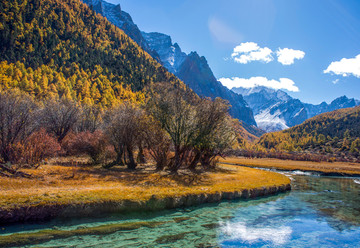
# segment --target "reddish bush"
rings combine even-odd
[[[18,143],[13,146],[11,159],[13,163],[22,165],[37,166],[45,159],[51,157],[55,155],[59,152],[61,148],[59,144],[56,139],[48,134],[44,129],[40,129],[40,130],[31,134],[24,142]]]
[[[76,133],[71,133],[63,140],[62,145],[63,149],[65,150],[67,155],[83,155],[83,154],[87,155],[91,158],[93,163],[97,164],[105,161],[111,152],[109,149],[109,145],[105,137],[101,131],[97,130],[98,131],[92,132],[88,131]]]

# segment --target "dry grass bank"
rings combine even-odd
[[[288,178],[280,174],[243,167],[228,165],[221,165],[216,171],[197,174],[192,174],[182,171],[177,175],[170,175],[165,172],[155,172],[153,166],[146,166],[134,172],[122,168],[104,169],[100,167],[92,167],[80,166],[68,161],[57,161],[50,165],[45,165],[35,170],[28,169],[24,171],[33,175],[33,179],[19,178],[8,178],[0,177],[0,210],[10,211],[22,207],[99,203],[110,201],[121,201],[125,200],[146,201],[155,195],[159,199],[167,197],[178,197],[190,194],[209,194],[219,192],[231,192],[257,188],[285,185],[291,183]]]
[[[220,163],[249,166],[250,167],[255,167],[276,169],[293,171],[296,170],[315,172],[338,175],[360,175],[360,163],[338,162],[332,162],[334,163],[326,162],[321,162],[299,161],[274,159],[267,158],[263,159],[259,158],[251,159],[243,157],[230,157],[225,159],[221,159]]]

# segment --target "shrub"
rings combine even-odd
[[[63,141],[62,145],[68,156],[69,155],[82,155],[84,154],[89,156],[94,164],[99,164],[105,162],[107,158],[111,152],[109,149],[109,145],[105,138],[104,134],[100,130],[96,130],[98,131],[92,132],[88,131],[76,133],[69,133]]]
[[[33,133],[24,141],[26,142],[20,142],[16,144],[12,147],[11,160],[12,162],[17,164],[20,166],[26,165],[34,167],[38,167],[43,160],[47,158],[51,157],[55,155],[59,152],[61,148],[59,144],[56,139],[48,134],[45,129],[41,129]]]

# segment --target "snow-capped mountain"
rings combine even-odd
[[[173,44],[170,36],[156,32],[150,33],[141,32],[128,13],[122,11],[120,5],[116,5],[108,3],[102,0],[83,0],[83,2],[89,5],[97,12],[105,16],[108,20],[121,29],[154,58],[163,64],[170,72],[174,74],[191,88],[196,93],[201,96],[214,98],[219,97],[229,101],[231,105],[230,113],[233,117],[238,119],[249,125],[257,126],[252,111],[241,95],[235,93],[223,86],[214,76],[212,71],[204,57],[200,57],[195,51],[189,54],[185,54],[177,43]]]
[[[161,61],[166,68],[184,82],[199,95],[214,98],[219,97],[228,100],[231,105],[230,113],[234,117],[239,119],[250,125],[256,125],[256,123],[251,110],[241,95],[235,93],[223,86],[215,77],[210,67],[209,66],[205,57],[200,57],[196,52],[192,52],[188,55],[181,51],[181,49],[177,43],[172,43],[170,36],[159,33],[143,33],[142,33],[151,48],[159,54]]]
[[[266,87],[258,86],[260,87],[248,88],[233,88],[232,91],[243,95],[244,98],[253,110],[258,127],[267,132],[278,131],[300,124],[306,120],[316,115],[338,109],[352,107],[359,105],[359,101],[354,99],[350,99],[345,96],[340,97],[336,99],[329,104],[325,102],[315,105],[301,102],[300,100],[292,98],[285,91],[271,89]]]
[[[251,110],[241,95],[235,93],[225,87],[219,82],[218,82],[209,66],[205,57],[200,57],[196,52],[192,52],[188,55],[181,51],[181,49],[177,43],[172,43],[170,36],[159,33],[143,33],[142,33],[151,48],[156,51],[165,67],[183,81],[200,96],[204,96],[214,98],[219,97],[228,100],[231,105],[230,114],[250,125],[256,125],[256,123]]]

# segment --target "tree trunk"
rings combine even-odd
[[[211,156],[205,153],[202,157],[201,160],[201,165],[205,168],[210,168],[210,162]]]
[[[129,147],[127,147],[127,152],[129,161],[127,165],[128,165],[128,169],[133,170],[135,170],[136,166],[137,166],[135,162],[132,149]]]
[[[116,164],[122,166],[124,165],[124,160],[123,162],[122,157],[124,152],[123,149],[119,148],[120,149],[116,149],[117,156],[116,160]]]
[[[195,155],[193,159],[188,167],[190,170],[194,171],[201,157],[201,153],[202,152],[199,151],[195,152]]]
[[[137,162],[141,164],[147,163],[146,162],[144,154],[143,149],[143,148],[141,144],[139,144],[139,150],[137,158]]]
[[[161,171],[165,168],[166,164],[166,159],[161,158],[157,160],[156,167],[156,171]]]
[[[12,168],[9,168],[5,165],[0,164],[0,169],[5,172],[9,173],[14,176],[18,176],[27,178],[31,178],[33,176],[24,172],[19,171],[11,169]],[[5,173],[0,173],[3,174]]]
[[[10,161],[9,152],[8,146],[2,146],[1,153],[4,164],[5,163]]]
[[[177,172],[181,165],[180,153],[180,149],[179,146],[175,146],[175,158],[174,156],[175,160],[174,163],[171,168],[171,172],[176,173],[177,173]]]

